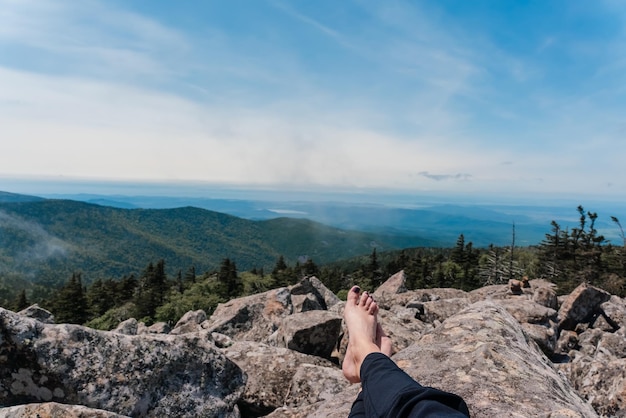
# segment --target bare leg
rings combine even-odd
[[[391,341],[381,328],[377,321],[378,305],[367,292],[360,293],[358,287],[353,287],[349,293],[344,311],[344,318],[348,328],[349,340],[348,347],[342,365],[342,370],[346,379],[352,383],[356,383],[360,382],[360,367],[363,360],[367,355],[373,352],[382,352],[389,356],[391,352]]]

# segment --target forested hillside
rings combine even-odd
[[[416,237],[388,236],[341,230],[306,220],[280,218],[266,221],[251,221],[207,210],[190,207],[158,210],[113,208],[67,200],[48,200],[4,194],[0,200],[0,283],[2,294],[13,296],[12,289],[28,288],[35,295],[45,293],[45,288],[57,286],[67,280],[73,273],[80,272],[86,285],[97,279],[120,278],[126,275],[139,274],[148,262],[163,259],[167,261],[166,268],[169,275],[193,267],[200,272],[216,269],[224,258],[231,258],[241,269],[270,268],[281,254],[289,263],[313,257],[320,264],[371,252],[371,248],[388,249],[434,244]]]

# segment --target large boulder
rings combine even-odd
[[[305,406],[332,399],[339,393],[346,389],[349,385],[341,370],[336,367],[321,366],[310,364],[302,364],[298,368],[292,379],[289,393],[286,399],[286,405],[292,407]]]
[[[313,295],[309,293],[310,294],[299,294],[291,296],[294,312],[304,312],[314,310],[325,310],[324,306],[321,305],[319,299]]]
[[[468,293],[460,289],[446,288],[430,288],[426,289],[422,289],[414,290],[393,294],[389,292],[384,292],[382,299],[375,296],[376,300],[384,302],[382,307],[385,309],[389,309],[392,305],[397,305],[409,307],[413,307],[417,304],[445,299],[466,298],[468,297]]]
[[[173,335],[178,335],[193,332],[197,332],[202,329],[201,324],[207,320],[207,316],[204,310],[197,310],[193,311],[189,311],[182,316],[177,322],[174,327],[169,333]]]
[[[130,318],[124,321],[123,321],[114,329],[111,331],[118,333],[126,335],[138,335],[138,330],[139,322],[134,318]]]
[[[294,387],[292,380],[300,368],[305,365],[319,367],[329,373],[334,374],[339,369],[328,360],[280,347],[273,347],[266,344],[248,341],[234,343],[223,351],[227,357],[244,370],[248,377],[246,388],[240,403],[241,410],[244,415],[257,416],[264,415],[285,404],[291,392],[298,393],[303,389]],[[316,390],[309,393],[312,398],[321,397],[325,389],[318,385]],[[344,387],[348,383],[344,380]]]
[[[512,296],[509,290],[509,286],[505,284],[499,285],[490,285],[475,289],[469,292],[468,295],[472,303],[484,300],[495,299],[507,299]]]
[[[557,311],[553,309],[537,303],[531,300],[519,298],[517,299],[509,299],[498,301],[519,323],[539,324],[546,324],[557,321]]]
[[[599,314],[601,305],[611,299],[611,295],[607,292],[601,289],[583,283],[571,292],[562,304],[559,310],[559,329],[573,330],[579,322],[589,322],[593,320],[595,316]]]
[[[181,336],[157,335],[131,336],[113,332],[99,331],[76,325],[61,324],[57,325],[45,324],[0,308],[0,405],[12,405],[53,401],[63,403],[83,405],[124,415],[156,417],[168,416],[211,417],[239,417],[236,403],[243,392],[246,378],[241,369],[217,350],[206,332]]]
[[[373,296],[378,302],[384,304],[387,298],[397,294],[399,294],[407,292],[406,281],[406,276],[403,270],[395,274],[390,277],[374,291]]]
[[[290,290],[292,297],[297,295],[301,296],[305,295],[315,300],[319,305],[321,309],[325,310],[330,308],[341,301],[333,292],[329,289],[315,276],[311,276],[303,279],[297,284],[290,287]]]
[[[607,321],[613,330],[615,330],[626,326],[626,302],[624,299],[617,296],[612,296],[608,301],[601,304],[600,307],[604,316],[607,317]]]
[[[51,402],[39,403],[20,405],[4,408],[0,408],[0,418],[90,418],[123,418],[127,416],[111,412],[87,407],[79,405],[69,405]]]
[[[558,298],[556,292],[553,287],[543,286],[535,289],[532,298],[533,301],[539,304],[555,310],[559,309],[558,308]]]
[[[393,357],[397,364],[420,383],[456,393],[464,398],[470,408],[471,416],[479,417],[511,416],[511,410],[521,417],[547,416],[558,411],[570,410],[575,416],[590,417],[598,416],[593,409],[577,395],[573,388],[561,377],[534,343],[529,342],[519,323],[502,305],[489,301],[483,301],[472,305],[463,311],[445,320],[441,326],[426,334],[416,343]]]
[[[282,324],[278,330],[276,341],[277,345],[307,354],[309,354],[329,359],[338,341],[341,331],[342,317],[337,314],[327,311],[315,310],[293,314],[284,319]]]
[[[293,307],[291,299],[291,294],[288,288],[279,288],[262,293],[234,299],[219,305],[209,319],[201,324],[202,328],[225,335],[237,340],[244,340],[262,342],[268,342],[281,323],[283,318],[293,313]]]
[[[37,304],[34,304],[18,312],[18,315],[29,317],[37,320],[43,323],[51,324],[55,323],[54,315],[49,311],[41,307]]]
[[[453,298],[449,299],[443,299],[422,303],[423,313],[419,314],[419,319],[427,323],[432,323],[436,321],[443,321],[449,317],[456,314],[470,305],[470,300],[467,298]]]
[[[567,376],[577,391],[584,399],[588,400],[598,413],[606,417],[626,417],[626,360],[598,350],[595,356],[581,354],[574,357],[572,362],[558,365],[559,369]]]
[[[352,385],[347,388],[330,399],[310,405],[295,407],[286,406],[278,409],[266,416],[268,418],[344,418],[348,416],[351,406],[359,391],[359,385]]]

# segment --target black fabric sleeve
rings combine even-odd
[[[371,353],[364,360],[361,366],[362,391],[357,398],[356,404],[360,396],[363,401],[365,417],[412,418],[444,417],[459,418],[469,417],[469,412],[467,406],[461,397],[436,389],[422,386],[403,371],[388,357],[381,353]]]
[[[349,418],[365,418],[366,416],[364,402],[363,397],[363,393],[364,392],[360,391],[352,405],[350,413],[348,417]]]

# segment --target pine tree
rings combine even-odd
[[[311,258],[307,258],[307,259],[301,268],[302,275],[303,277],[318,276],[320,275],[320,271],[318,267],[313,261]]]
[[[452,261],[462,266],[466,261],[465,250],[465,237],[461,233],[457,239],[456,244],[451,253],[450,258]]]
[[[185,287],[188,288],[194,283],[196,282],[196,271],[195,266],[191,266],[187,271],[185,274],[183,281]]]
[[[115,301],[113,293],[115,283],[111,280],[106,282],[101,279],[97,279],[88,287],[86,294],[91,313],[95,316],[101,316],[108,310],[115,306]]]
[[[222,261],[218,275],[218,279],[220,283],[221,294],[226,298],[231,298],[239,296],[243,289],[243,283],[241,279],[238,275],[235,263],[228,258],[227,258]]]
[[[55,316],[57,322],[62,323],[84,324],[89,318],[88,309],[88,302],[82,284],[81,273],[73,273],[69,281],[54,295],[52,302],[52,311]]]
[[[366,279],[370,282],[372,287],[376,288],[381,285],[383,280],[382,271],[381,271],[376,248],[373,248],[372,252],[370,255],[368,264],[363,268]]]
[[[141,277],[134,299],[136,311],[135,316],[140,319],[144,320],[149,323],[154,319],[156,308],[162,305],[168,288],[167,278],[165,272],[165,264],[164,260],[160,260],[155,266],[151,263],[148,265]]]
[[[276,287],[284,287],[290,285],[293,279],[292,277],[294,273],[287,265],[282,255],[280,255],[273,269],[271,274],[274,281]]]
[[[14,304],[15,312],[18,312],[30,306],[27,300],[25,290],[22,290],[19,294]]]

